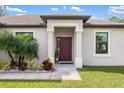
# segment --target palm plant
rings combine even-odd
[[[0,50],[4,51],[5,53],[9,53],[8,54],[11,59],[11,64],[12,62],[11,66],[16,66],[20,69],[18,70],[25,70],[26,68],[26,64],[25,59],[32,59],[37,57],[38,47],[38,45],[36,39],[32,38],[32,36],[28,36],[22,35],[13,36],[13,35],[7,32],[3,32],[5,33],[0,34]]]
[[[24,66],[25,62],[25,59],[32,59],[37,57],[38,47],[38,45],[36,39],[32,38],[32,36],[18,35],[17,34],[16,39],[18,43],[16,43],[14,51],[13,51],[16,56],[17,60],[18,58],[19,68],[20,70],[25,69],[27,68]]]
[[[12,53],[14,46],[16,42],[16,40],[13,36],[13,35],[5,31],[5,32],[0,34],[0,50],[5,52],[6,54],[7,52],[11,60],[11,62],[15,62],[14,59],[14,58],[12,54],[14,53]]]

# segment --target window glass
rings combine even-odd
[[[20,35],[31,36],[33,39],[33,32],[16,32],[16,35]]]
[[[108,52],[108,32],[96,32],[96,54],[107,54]]]

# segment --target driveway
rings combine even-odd
[[[81,80],[80,76],[74,65],[75,64],[56,64],[56,70],[52,72],[4,72],[6,73],[0,72],[0,80]]]

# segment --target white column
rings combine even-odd
[[[48,56],[54,63],[54,53],[55,55],[54,51],[55,53],[54,48],[54,31],[48,31]]]
[[[75,45],[76,43],[75,48],[75,66],[78,68],[82,68],[83,67],[83,63],[82,50],[82,31],[74,31],[76,32],[75,35]]]

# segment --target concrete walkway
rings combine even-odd
[[[0,80],[81,80],[81,79],[78,72],[77,71],[74,65],[72,64],[56,64],[56,70],[52,72],[9,72],[11,73],[7,72],[6,73],[0,72]]]

